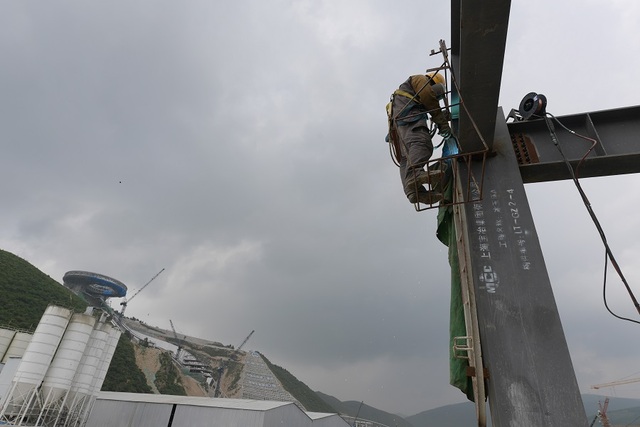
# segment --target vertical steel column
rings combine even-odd
[[[480,151],[484,149],[481,139],[491,148],[495,123],[495,111],[497,111],[506,42],[511,0],[451,0],[451,63],[459,85],[461,94],[466,105],[466,109],[461,108],[457,132],[465,152]],[[478,127],[479,134],[472,123],[471,117]]]
[[[470,265],[474,279],[483,361],[489,372],[487,384],[493,426],[546,427],[588,426],[587,420],[542,253],[502,109],[497,114],[494,145],[497,155],[487,160],[485,175],[483,200],[465,205]]]

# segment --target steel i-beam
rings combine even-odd
[[[484,363],[489,373],[487,386],[493,426],[546,427],[587,426],[587,421],[566,341],[518,165],[502,110],[498,109],[496,121],[494,144],[495,156],[486,161],[483,200],[465,205],[466,229],[470,262],[474,277],[478,318]],[[471,168],[481,167],[472,163]]]

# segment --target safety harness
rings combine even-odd
[[[384,140],[390,144],[392,155],[395,159],[398,165],[403,161],[404,157],[401,149],[396,126],[403,126],[421,120],[426,120],[428,116],[426,111],[421,111],[416,114],[412,114],[412,110],[420,106],[420,98],[418,94],[412,94],[402,89],[398,89],[390,96],[390,101],[386,106],[386,110],[388,118],[388,133]],[[393,103],[395,96],[402,96],[409,100],[403,107],[401,111],[394,117],[393,110]]]
[[[385,138],[386,142],[390,143],[392,155],[399,164],[403,158],[397,131],[396,126],[402,126],[410,124],[420,120],[428,120],[428,112],[423,110],[417,112],[413,111],[417,107],[422,107],[419,94],[414,94],[398,88],[390,97],[390,101],[386,106],[386,110],[388,118],[388,133]],[[393,102],[395,96],[401,96],[410,100],[403,107],[401,111],[394,117],[393,110]],[[437,98],[444,96],[445,90],[443,85],[435,82],[434,80],[428,81]],[[442,143],[435,147],[438,148]]]

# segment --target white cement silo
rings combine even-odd
[[[65,398],[70,389],[77,370],[91,335],[96,322],[96,318],[89,314],[76,313],[72,317],[68,325],[43,381],[41,391],[44,401],[43,405],[45,409]]]
[[[26,414],[31,413],[31,406],[33,402],[39,400],[35,397],[58,347],[72,314],[71,310],[55,306],[49,306],[42,317],[24,354],[15,375],[10,392],[0,413],[1,417],[14,416],[21,421]]]
[[[16,332],[15,330],[0,328],[0,361],[2,361],[14,337]]]
[[[87,402],[90,398],[92,388],[92,384],[97,373],[106,347],[112,326],[100,320],[95,326],[92,332],[88,343],[83,354],[72,383],[70,392],[65,403],[69,414],[68,418],[64,425],[75,425]]]
[[[109,335],[112,329],[111,325],[100,321],[93,330],[91,336],[89,343],[86,348],[78,368],[71,388],[73,392],[87,395],[91,393],[92,388],[92,384],[98,372],[103,356],[105,350],[107,346]]]
[[[112,327],[109,333],[107,342],[99,368],[92,384],[91,394],[96,395],[100,391],[107,374],[109,367],[120,337],[121,332],[117,327]]]
[[[118,342],[122,331],[115,327],[111,327],[108,332],[107,342],[105,347],[97,370],[92,382],[89,394],[83,403],[83,406],[78,413],[79,426],[83,424],[90,412],[97,395],[103,384]]]
[[[8,359],[12,357],[17,358],[22,357],[31,341],[32,337],[32,333],[22,332],[16,332],[13,338],[2,359],[2,363],[6,363]]]

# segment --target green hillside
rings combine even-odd
[[[0,250],[0,295],[2,295],[3,307],[0,311],[0,325],[16,329],[34,330],[48,305],[54,304],[82,312],[87,307],[85,302],[66,288],[23,259],[7,251]]]
[[[139,393],[152,393],[151,389],[148,385],[144,373],[139,369],[132,369],[136,364],[134,348],[129,338],[126,334],[122,334],[118,343],[102,387],[102,391],[113,391]]]
[[[285,369],[277,365],[272,364],[262,353],[260,355],[271,371],[276,377],[287,391],[305,407],[307,411],[316,412],[334,413],[337,412],[333,407],[322,399],[304,383],[299,380]]]

